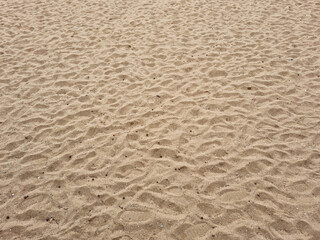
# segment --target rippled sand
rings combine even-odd
[[[271,1],[243,0],[232,1],[212,0],[104,0],[1,0],[0,6],[0,239],[44,239],[183,240],[248,240],[270,239],[275,240],[320,240],[320,3],[316,0]]]

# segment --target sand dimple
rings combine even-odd
[[[211,70],[208,75],[210,75],[208,76],[212,78],[221,77],[225,77],[229,74],[225,71],[219,70]]]
[[[222,193],[221,198],[222,201],[229,202],[241,200],[248,196],[248,194],[247,193],[243,191],[239,191],[235,190],[236,191],[231,191],[224,193]]]
[[[145,211],[139,211],[129,210],[124,212],[120,215],[120,219],[126,222],[141,222],[146,221],[151,218],[152,215],[149,213]]]
[[[297,1],[251,0],[223,1],[189,0],[134,1],[118,0],[50,0],[42,1],[2,0],[0,6],[0,239],[110,239],[114,240],[167,239],[231,240],[248,239],[287,239],[318,240],[320,227],[319,188],[320,132],[320,59],[319,48],[320,4],[315,0]]]

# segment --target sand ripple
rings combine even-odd
[[[225,240],[256,239],[301,239],[320,240],[320,54],[320,3],[314,0],[276,1],[241,0],[237,1],[173,0],[152,1],[148,0],[82,0],[27,0],[0,1],[0,204],[0,239],[178,239],[221,239]]]

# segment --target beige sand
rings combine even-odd
[[[0,7],[0,187],[0,239],[135,239],[139,240],[188,239],[258,240],[263,239],[290,240],[305,239],[320,240],[320,5],[318,0],[264,0],[239,0],[235,1],[213,0],[0,0]]]

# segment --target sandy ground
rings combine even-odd
[[[272,239],[279,240],[320,240],[320,4],[318,0],[240,0],[234,1],[210,0],[42,0],[0,0],[0,239],[36,239],[191,240],[248,240]]]

